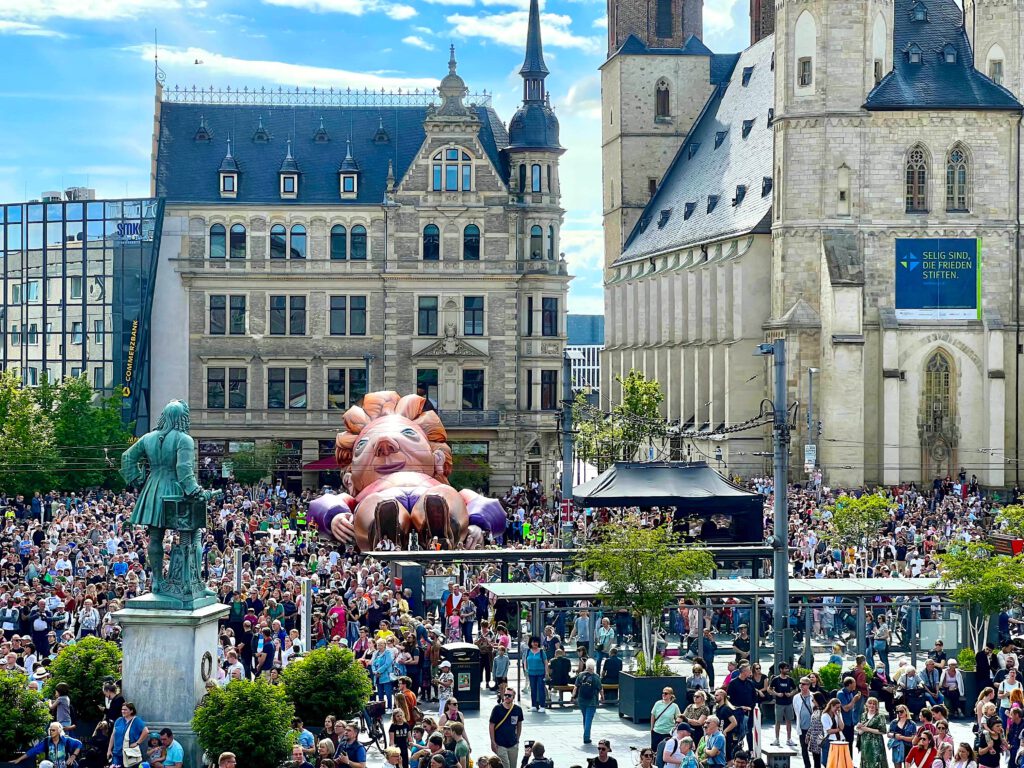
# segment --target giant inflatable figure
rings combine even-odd
[[[485,542],[487,533],[498,539],[504,534],[506,516],[499,502],[468,490],[457,490],[447,483],[452,469],[452,454],[444,427],[436,411],[423,409],[427,402],[421,395],[400,396],[391,390],[365,394],[361,406],[353,406],[344,413],[345,430],[336,438],[335,455],[342,472],[343,494],[325,494],[310,503],[310,518],[320,533],[343,544],[353,543],[361,551],[375,550],[384,538],[407,550],[414,531],[421,548],[428,548],[436,537],[442,548],[477,548]]]

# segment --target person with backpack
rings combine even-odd
[[[571,697],[579,706],[583,720],[583,744],[591,744],[591,728],[597,708],[603,700],[603,690],[601,681],[596,672],[596,661],[591,658],[586,661],[585,670],[577,676]]]

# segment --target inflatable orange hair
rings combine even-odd
[[[424,431],[433,453],[440,449],[444,456],[442,475],[435,478],[446,483],[453,466],[451,449],[447,442],[446,431],[435,410],[423,411],[426,399],[418,395],[399,396],[395,391],[379,391],[365,394],[361,406],[351,406],[344,414],[345,431],[339,433],[336,438],[335,455],[338,464],[345,472],[351,464],[354,447],[362,430],[375,420],[391,414],[402,416],[417,424]]]

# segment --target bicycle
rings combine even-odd
[[[360,734],[357,738],[364,747],[369,748],[372,744],[382,755],[387,746],[387,738],[383,718],[386,708],[385,701],[370,701],[359,714],[360,724]]]

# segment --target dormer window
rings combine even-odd
[[[222,198],[235,198],[237,194],[238,173],[234,172],[222,172],[220,174],[220,194]]]
[[[924,22],[928,21],[928,10],[924,3],[916,2],[911,9],[911,20],[915,22]]]
[[[664,209],[660,211],[658,223],[657,225],[659,229],[662,229],[668,222],[671,216],[672,209]]]
[[[340,193],[342,198],[355,198],[358,193],[358,178],[356,174],[351,173],[349,174],[341,174],[340,181]]]
[[[754,70],[754,66],[744,67],[742,74],[742,86],[746,87],[749,83]]]
[[[256,130],[253,135],[252,140],[255,143],[268,143],[271,139],[271,135],[265,128],[262,119],[262,115],[258,119],[258,125]]]
[[[763,177],[762,182],[762,198],[767,197],[771,193],[773,186],[773,181],[772,177]]]
[[[692,215],[696,207],[696,203],[689,202],[685,204],[684,211],[684,220],[688,220]]]
[[[755,121],[751,119],[752,120],[744,120],[742,127],[742,137],[747,138],[751,131]]]
[[[720,147],[724,141],[727,135],[727,131],[720,131],[716,133],[715,144],[716,149]]]
[[[689,145],[688,154],[688,159],[692,159],[696,155],[698,151],[700,146],[700,142],[694,142]]]
[[[947,44],[943,49],[942,54],[944,63],[949,64],[956,64],[958,59],[957,50],[953,45]]]
[[[194,136],[194,142],[208,143],[212,140],[213,136],[212,132],[207,125],[204,116],[200,116],[200,123],[195,135]]]
[[[908,50],[908,59],[910,64],[922,64],[923,60],[923,53],[921,48],[915,43],[910,46]]]
[[[767,127],[771,127],[775,116],[775,112],[774,108],[769,108],[768,111]]]
[[[711,195],[708,197],[707,210],[708,214],[712,213],[716,206],[719,200],[719,195]]]
[[[734,198],[732,202],[733,206],[739,206],[742,202],[745,196],[746,192],[746,185],[737,185],[736,189],[736,193]]]
[[[282,199],[294,199],[297,197],[298,185],[298,174],[290,173],[284,173],[280,175],[280,195]]]
[[[346,142],[346,155],[339,169],[339,194],[342,199],[355,199],[358,194],[358,184],[359,166],[352,156],[351,147],[351,140]]]

